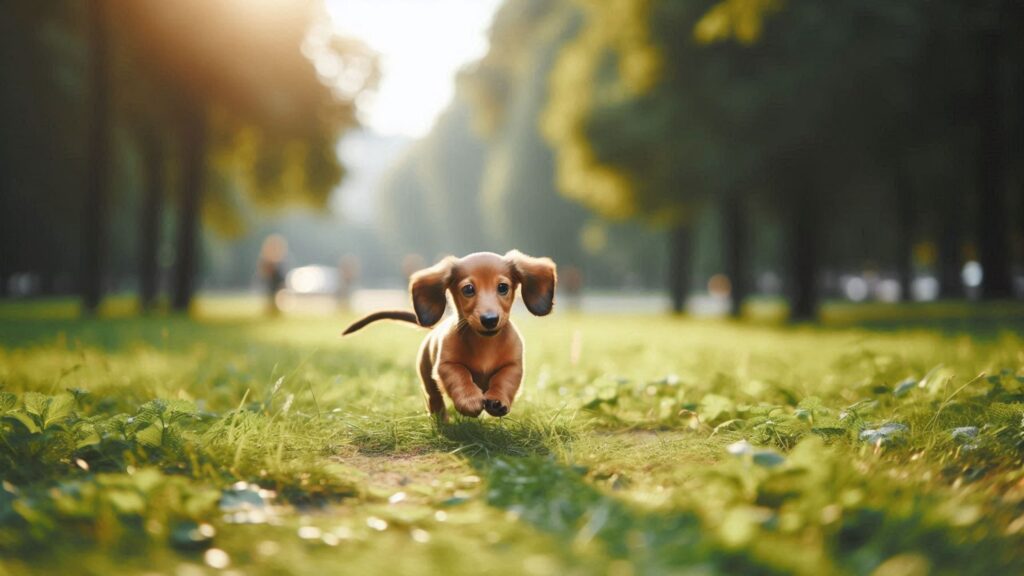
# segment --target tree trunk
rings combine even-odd
[[[1018,199],[1018,206],[1017,241],[1018,245],[1017,256],[1018,254],[1017,267],[1018,276],[1014,279],[1014,292],[1016,297],[1024,298],[1024,289],[1022,289],[1024,282],[1018,283],[1016,279],[1017,278],[1024,280],[1024,185],[1021,184]]]
[[[91,83],[91,115],[89,133],[89,157],[83,216],[83,238],[82,251],[81,290],[83,313],[94,314],[103,296],[103,282],[106,262],[107,218],[109,198],[110,142],[110,96],[108,26],[106,10],[106,0],[92,0],[90,14],[91,36],[91,51],[89,75]]]
[[[790,321],[796,322],[817,320],[819,300],[818,285],[818,266],[820,239],[820,229],[819,200],[811,187],[806,175],[794,173],[796,188],[793,195],[793,204],[790,208],[792,221],[789,227],[790,237],[788,249],[790,262]]]
[[[56,291],[56,272],[52,266],[47,266],[40,271],[39,277],[38,294],[47,296],[54,295]]]
[[[668,273],[668,281],[673,313],[682,314],[685,310],[686,301],[690,287],[691,273],[692,231],[688,224],[678,224],[671,231],[669,236],[670,240],[669,254],[670,258]]]
[[[10,297],[9,282],[13,271],[15,252],[13,237],[7,225],[0,229],[0,299]],[[15,214],[11,209],[13,202],[9,202],[10,196],[7,186],[7,181],[4,174],[0,174],[0,212],[4,214]],[[0,170],[7,169],[2,162],[6,158],[0,157]]]
[[[956,299],[963,298],[964,294],[962,278],[962,241],[960,223],[962,207],[956,198],[948,197],[944,200],[943,213],[941,217],[942,225],[940,229],[937,243],[938,257],[938,269],[940,296],[944,299]]]
[[[912,301],[913,273],[913,253],[912,240],[914,231],[913,194],[906,158],[900,158],[896,160],[894,189],[896,224],[896,266],[900,290],[901,301]]]
[[[724,200],[722,221],[724,236],[723,240],[725,261],[725,272],[730,281],[731,287],[730,297],[731,301],[730,315],[736,319],[742,316],[742,305],[749,292],[748,283],[749,271],[748,267],[747,224],[742,201],[737,194],[729,194]]]
[[[13,261],[15,254],[13,236],[7,225],[0,229],[0,299],[9,297],[9,280],[13,270]],[[8,189],[8,181],[6,174],[0,173],[0,213],[7,215],[17,213],[12,210],[14,203],[10,201],[11,195]],[[0,154],[0,170],[7,172],[6,164],[7,158]],[[0,152],[4,151],[0,147]]]
[[[185,109],[183,142],[184,146],[182,185],[180,192],[177,237],[177,253],[172,304],[174,310],[183,312],[189,309],[193,295],[197,263],[197,239],[199,224],[199,211],[206,170],[207,124],[205,110],[201,104],[194,103]]]
[[[1001,33],[996,30],[981,33],[979,63],[982,90],[979,105],[978,193],[979,197],[977,228],[978,256],[983,271],[982,297],[989,300],[1012,297],[1012,282],[1007,217],[1004,199],[1005,171],[1003,152],[1004,142],[1001,93]]]
[[[1019,273],[1024,273],[1024,165],[1018,161],[1016,165],[1018,172],[1018,178],[1015,185],[1017,206],[1016,238],[1017,246],[1016,257],[1017,269]],[[1015,79],[1007,98],[1007,102],[1024,102],[1024,70],[1017,69]],[[1019,151],[1024,149],[1024,114],[1018,112],[1014,135],[1010,149]],[[1015,38],[1016,43],[1012,50],[1014,55],[1010,61],[1021,62],[1024,58],[1024,37],[1018,34]],[[1024,7],[1018,4],[1015,17],[1019,23],[1024,17]],[[1018,292],[1016,284],[1013,289],[1019,296],[1024,296],[1024,293]]]
[[[140,217],[139,276],[139,303],[141,311],[148,312],[153,308],[159,289],[159,246],[164,178],[164,166],[161,145],[158,135],[150,131],[144,137],[143,148],[145,179],[145,188]]]

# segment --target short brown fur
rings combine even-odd
[[[415,314],[402,311],[376,312],[352,324],[343,334],[349,334],[376,320],[389,319],[413,322],[426,327],[435,326],[420,347],[418,366],[429,412],[438,419],[448,419],[442,392],[448,395],[458,413],[475,417],[485,410],[493,416],[505,416],[511,408],[519,389],[523,374],[523,342],[509,315],[517,288],[521,288],[524,303],[530,312],[539,316],[547,315],[553,308],[557,276],[555,263],[547,258],[534,258],[513,250],[503,256],[493,253],[474,253],[462,258],[448,257],[433,266],[417,272],[410,277],[410,291]],[[456,313],[440,322],[447,306],[449,293]],[[494,326],[484,326],[487,317]]]

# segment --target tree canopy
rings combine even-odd
[[[966,7],[956,2],[833,2],[752,0],[696,1],[624,0],[620,2],[579,2],[584,16],[579,33],[562,51],[552,74],[552,93],[542,119],[545,134],[555,150],[558,182],[563,193],[612,218],[640,217],[656,222],[681,222],[710,202],[752,203],[787,222],[790,283],[797,315],[813,315],[822,259],[840,262],[843,249],[854,246],[862,259],[889,253],[908,266],[914,231],[929,211],[913,198],[925,175],[915,170],[925,149],[951,137],[965,156],[978,159],[977,169],[998,181],[988,184],[982,176],[973,191],[986,224],[976,227],[980,245],[1008,243],[997,207],[1005,207],[1005,167],[991,164],[1003,156],[992,149],[982,153],[959,126],[976,126],[985,132],[985,99],[998,98],[993,110],[1002,111],[1005,91],[987,92],[972,55],[988,34],[1007,39],[1011,27],[992,20],[1013,11],[1005,2]],[[844,218],[859,206],[873,207],[864,218],[892,218],[881,233],[871,232],[857,242],[829,244],[843,226],[862,226],[863,218]],[[1003,48],[994,54],[999,79],[1013,52]],[[1010,265],[993,257],[987,266],[998,278]],[[1004,141],[1001,126],[986,141]],[[948,56],[949,67],[940,71],[935,62]],[[952,109],[950,123],[934,121]]]

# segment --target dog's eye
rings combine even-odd
[[[462,294],[466,297],[471,297],[475,295],[475,289],[472,284],[468,284],[463,286],[461,290]]]
[[[497,287],[498,293],[503,296],[508,294],[510,289],[509,284],[505,283],[499,283]]]

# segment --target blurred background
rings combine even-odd
[[[587,310],[671,311],[721,315],[765,312],[805,321],[835,303],[1009,300],[1024,297],[1024,1],[1007,0],[259,0],[4,0],[0,16],[0,298],[19,301],[63,299],[88,316],[117,301],[141,311],[190,310],[198,297],[213,303],[247,297],[271,313],[404,306],[407,275],[449,253],[513,249],[551,257],[560,265],[562,306]]]

